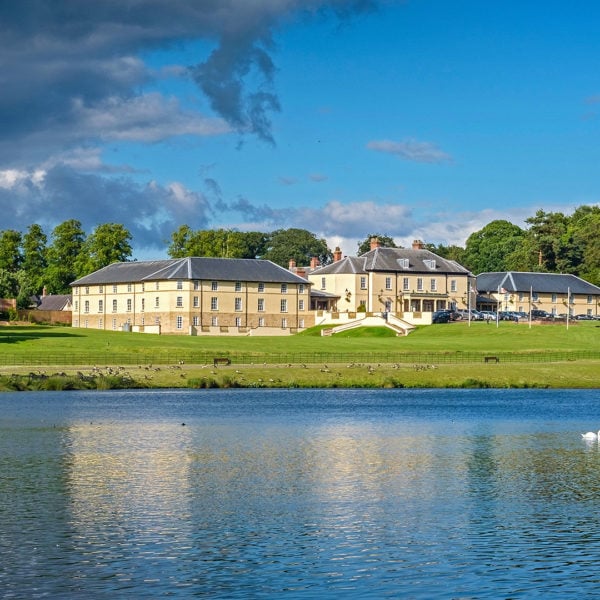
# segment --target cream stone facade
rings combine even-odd
[[[314,325],[314,314],[310,309],[310,282],[269,261],[246,259],[228,259],[193,257],[174,260],[116,263],[73,282],[73,304],[72,327],[189,335],[287,335]]]
[[[499,272],[483,273],[477,276],[478,304],[484,309],[528,313],[533,310],[541,310],[556,316],[583,316],[596,317],[600,315],[600,288],[574,275],[508,271],[510,272]]]
[[[390,314],[413,324],[431,323],[432,312],[442,309],[466,309],[475,306],[475,296],[474,277],[469,271],[455,262],[440,257],[425,249],[422,242],[415,241],[411,249],[383,248],[374,238],[370,251],[358,257],[342,257],[338,248],[334,254],[334,262],[309,273],[308,278],[313,283],[313,289],[332,294],[339,298],[331,307],[331,313],[351,313],[364,312],[369,314],[380,313]]]

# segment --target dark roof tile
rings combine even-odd
[[[86,285],[113,284],[140,281],[171,280],[181,279],[186,280],[254,281],[268,283],[309,283],[307,280],[270,261],[254,259],[236,259],[201,257],[191,257],[187,258],[153,261],[139,261],[115,263],[74,281],[71,285]]]
[[[482,292],[495,292],[499,289],[503,288],[509,292],[527,292],[531,291],[541,293],[561,293],[565,294],[569,291],[574,294],[600,295],[600,288],[572,274],[561,274],[508,271],[506,272],[490,272],[477,275],[477,291]]]

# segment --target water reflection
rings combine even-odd
[[[144,395],[94,396],[94,403],[76,395],[52,405],[55,424],[42,424],[34,403],[5,404],[11,424],[0,427],[0,515],[2,519],[0,585],[5,597],[113,597],[151,595],[241,598],[292,595],[383,597],[521,597],[559,593],[566,597],[597,582],[595,566],[600,558],[600,524],[594,519],[600,490],[600,451],[580,439],[581,420],[596,418],[594,397],[582,408],[580,391],[569,414],[560,392],[551,408],[559,417],[548,417],[549,394],[524,396],[522,392],[506,393],[502,409],[496,396],[483,398],[465,392],[356,394],[342,391],[322,394],[321,407],[310,394],[156,394],[151,405]]]
[[[94,578],[114,578],[115,589],[137,583],[160,584],[164,571],[164,564],[177,559],[180,553],[190,547],[194,529],[190,505],[191,496],[189,471],[191,460],[189,456],[190,433],[187,427],[173,424],[124,422],[92,423],[71,425],[63,434],[62,443],[68,460],[65,476],[69,506],[72,551],[81,557],[82,566],[75,576],[81,586],[88,575],[87,568],[91,566]]]

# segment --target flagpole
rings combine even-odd
[[[499,322],[500,302],[500,286],[498,286],[498,298],[496,314],[496,321],[497,329],[499,326]]]
[[[468,320],[468,325],[470,328],[471,324],[471,284],[469,280],[468,282],[468,286],[467,290],[468,294],[467,300]]]

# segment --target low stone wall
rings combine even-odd
[[[16,299],[10,299],[0,298],[0,312],[7,312],[11,309],[15,309],[16,307]]]
[[[25,321],[39,323],[61,324],[66,325],[71,325],[72,315],[70,311],[55,311],[39,310],[22,310],[18,311],[19,319]]]

